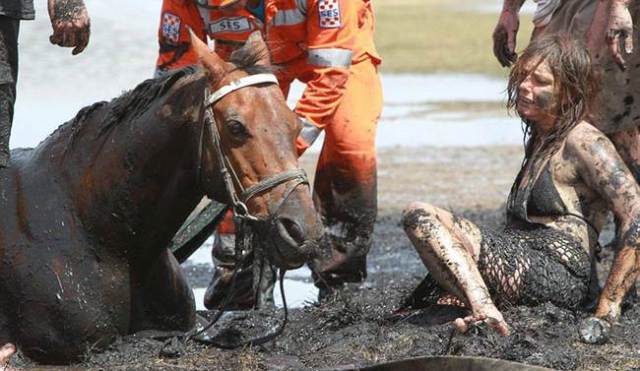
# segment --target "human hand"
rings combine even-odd
[[[617,0],[613,0],[611,4],[610,12],[605,32],[607,45],[614,60],[622,70],[626,69],[626,65],[620,45],[624,45],[624,52],[628,54],[633,53],[633,23],[631,15],[625,2]]]
[[[48,0],[48,9],[53,29],[53,33],[50,37],[50,43],[64,47],[73,47],[72,54],[76,55],[80,53],[85,49],[89,42],[90,34],[90,20],[87,9],[83,0]]]
[[[458,318],[452,322],[457,330],[461,333],[466,333],[469,329],[471,327],[483,322],[487,324],[502,336],[507,336],[510,334],[510,330],[508,326],[504,320],[500,312],[497,312],[497,315],[491,316],[481,313],[475,314],[462,318]]]
[[[493,40],[493,52],[500,64],[504,67],[508,67],[517,60],[517,55],[515,52],[516,42],[516,38],[519,27],[519,17],[517,12],[511,11],[503,11],[501,14],[492,36]]]

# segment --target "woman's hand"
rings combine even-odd
[[[452,322],[460,333],[466,333],[470,327],[484,322],[503,336],[507,336],[510,334],[510,330],[501,313],[496,309],[491,311],[491,314],[485,313],[475,313],[464,318],[458,318]]]
[[[82,0],[48,0],[48,9],[53,29],[53,33],[50,37],[50,43],[64,47],[73,47],[72,54],[75,55],[80,53],[85,49],[89,42],[90,34],[90,20],[86,6]]]

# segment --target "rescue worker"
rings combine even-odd
[[[18,73],[18,39],[20,20],[34,20],[35,14],[33,0],[5,0],[0,3],[0,168],[5,168],[9,166],[10,156],[9,144],[16,97],[16,89]],[[76,55],[82,52],[88,44],[90,33],[90,19],[83,0],[48,0],[48,9],[53,31],[49,39],[52,44],[64,47],[73,47],[72,54]],[[13,370],[8,364],[16,349],[15,345],[11,343],[5,343],[0,348],[0,364],[3,370]]]
[[[32,20],[36,17],[32,0],[7,0],[0,2],[0,168],[8,167],[10,158],[9,144],[16,97],[16,90],[18,71],[18,39],[20,20]],[[88,44],[90,33],[90,21],[86,7],[83,0],[48,0],[48,7],[53,33],[50,37],[50,43],[64,47],[73,47],[72,55],[80,54]]]
[[[377,184],[375,138],[377,123],[382,107],[382,93],[378,70],[381,60],[375,48],[373,38],[375,22],[371,0],[164,0],[159,31],[160,54],[157,63],[157,73],[195,63],[197,58],[189,46],[188,26],[204,41],[207,37],[215,42],[214,50],[225,59],[255,31],[261,32],[269,48],[281,89],[286,96],[294,79],[306,83],[306,88],[294,111],[299,115],[302,128],[296,145],[300,156],[312,144],[324,129],[325,139],[317,166],[314,188],[314,200],[326,226],[327,236],[322,255],[311,264],[316,283],[323,295],[346,282],[362,282],[366,277],[366,256],[371,246],[373,229],[377,213]],[[216,263],[216,273],[205,298],[206,307],[215,308],[223,297],[224,287],[228,282],[234,265],[232,259],[233,239],[223,234],[234,232],[227,219],[218,231],[213,253]],[[254,304],[249,293],[247,305]]]

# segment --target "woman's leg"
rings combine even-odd
[[[481,237],[479,229],[472,223],[464,219],[458,218],[446,211],[424,203],[412,203],[405,211],[403,217],[403,224],[406,232],[419,254],[423,262],[436,281],[444,288],[465,302],[473,312],[472,316],[462,319],[456,319],[455,324],[461,331],[465,331],[469,323],[481,321],[486,321],[502,335],[509,335],[509,329],[502,316],[491,299],[488,289],[477,267],[477,263],[481,247],[480,243]]]

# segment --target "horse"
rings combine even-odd
[[[0,172],[0,344],[16,344],[26,356],[40,363],[63,364],[77,361],[89,350],[103,349],[118,336],[145,330],[188,331],[195,326],[194,296],[174,257],[167,248],[173,236],[203,196],[231,205],[251,219],[265,222],[272,243],[267,250],[272,262],[284,270],[299,267],[309,259],[322,234],[322,225],[311,200],[307,181],[300,176],[294,142],[300,129],[296,116],[288,107],[273,75],[266,46],[259,36],[253,37],[226,63],[197,38],[191,40],[200,63],[145,82],[114,100],[87,106],[33,149],[14,150],[10,167]]]

